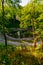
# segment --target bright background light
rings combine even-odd
[[[20,0],[23,1],[19,4],[23,6],[24,6],[29,2],[31,1],[29,0]]]

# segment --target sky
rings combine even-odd
[[[19,4],[23,5],[21,6],[24,6],[29,2],[31,1],[29,0],[20,0],[23,2]]]

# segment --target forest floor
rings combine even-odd
[[[8,45],[6,50],[6,47],[4,45],[0,45],[0,65],[43,65],[43,50],[41,49],[41,45],[40,44],[36,46],[38,47],[34,48],[33,46],[27,46],[19,45],[21,46],[9,45]]]

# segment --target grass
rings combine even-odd
[[[6,49],[4,45],[2,45],[2,44],[0,45],[0,65],[43,65],[43,51],[41,50],[41,45],[39,45],[35,48],[31,46],[23,46],[23,45],[22,46],[16,46],[15,45],[13,46],[13,45],[9,45],[7,46],[7,50]],[[6,51],[7,51],[7,52]]]

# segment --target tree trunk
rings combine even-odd
[[[7,40],[6,35],[5,26],[4,22],[5,24],[4,17],[4,0],[2,0],[2,21],[3,29],[3,33],[5,41],[5,46],[7,46]]]
[[[34,25],[34,19],[33,17],[32,28],[33,34],[33,38],[34,42],[33,40],[34,46],[35,48],[36,46],[36,38],[37,40],[35,33],[34,35],[35,30]]]
[[[42,49],[43,51],[43,38],[41,38],[41,41]]]
[[[36,47],[37,37],[36,35],[34,38],[34,47]]]
[[[5,45],[7,48],[7,38],[5,32],[4,33]]]

